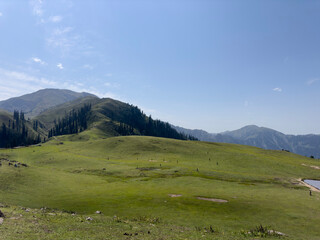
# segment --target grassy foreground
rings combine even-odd
[[[308,188],[300,186],[298,178],[320,178],[320,171],[309,166],[320,166],[319,161],[290,153],[278,151],[268,151],[253,147],[230,144],[182,141],[158,138],[136,136],[101,139],[89,131],[78,135],[62,136],[40,146],[0,150],[0,157],[2,164],[0,168],[0,203],[9,206],[0,208],[8,216],[0,227],[0,239],[165,239],[258,239],[265,235],[269,239],[320,239],[320,229],[318,225],[320,218],[320,194],[315,192],[310,197]],[[259,224],[272,230],[286,233],[285,237],[255,232],[247,234]],[[9,161],[24,163],[29,167],[8,165]],[[16,206],[31,208],[29,213]],[[93,217],[92,222],[85,219],[89,216]],[[104,214],[94,214],[98,210]],[[39,210],[46,206],[48,210]]]

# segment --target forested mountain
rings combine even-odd
[[[312,156],[320,158],[320,135],[308,134],[310,135],[287,135],[269,128],[254,126],[256,125],[250,125],[234,131],[229,131],[217,134],[208,133],[202,130],[192,130],[179,127],[173,127],[178,131],[185,134],[190,134],[196,137],[202,141],[219,142],[240,144],[254,146],[266,149],[282,150],[282,149],[290,151],[301,155],[308,156]]]
[[[70,134],[76,134],[85,130],[88,128],[88,114],[90,113],[91,109],[91,104],[86,104],[78,110],[74,110],[74,109],[67,114],[67,112],[65,115],[62,119],[54,120],[54,126],[53,128],[49,130],[48,137]]]
[[[72,101],[76,99],[81,98],[88,96],[96,97],[94,95],[87,93],[78,93],[70,90],[58,89],[44,89],[36,92],[18,97],[11,98],[7,100],[0,101],[0,109],[3,109],[12,112],[15,110],[24,112],[27,118],[29,117],[33,117],[39,114],[45,110],[63,103]]]
[[[125,135],[140,135],[161,137],[185,140],[198,140],[195,138],[185,134],[179,133],[168,123],[153,119],[142,112],[138,107],[108,98],[101,99],[90,95],[49,108],[30,120],[26,118],[24,112],[15,110],[13,114],[3,111],[0,112],[0,122],[1,126],[0,133],[0,147],[11,147],[28,145],[38,143],[54,136],[69,134],[76,134],[89,129],[94,131],[99,135],[107,137]],[[56,91],[46,91],[47,95],[51,92],[56,96]]]
[[[185,134],[179,133],[174,129],[173,129],[169,123],[166,123],[159,120],[155,120],[150,116],[146,116],[138,107],[118,101],[109,98],[107,99],[103,99],[97,104],[93,108],[96,118],[106,118],[110,120],[109,124],[116,124],[116,131],[121,135],[141,135],[161,137],[189,140],[197,140],[191,136]],[[102,128],[103,130],[103,123]]]
[[[37,132],[36,128],[38,128],[39,123],[39,130],[41,124],[36,121],[26,119],[24,113],[16,111],[12,114],[4,111],[0,111],[0,148],[7,148],[12,147],[29,145],[38,143],[44,140],[41,134]]]
[[[34,119],[44,124],[49,137],[57,135],[77,133],[89,129],[95,129],[101,134],[107,136],[132,135],[141,135],[180,139],[185,140],[196,140],[196,138],[185,134],[179,133],[168,124],[159,120],[154,120],[152,117],[145,114],[136,106],[132,105],[108,98],[101,99],[89,97],[87,97],[63,104],[45,111]]]
[[[73,111],[77,111],[85,105],[87,104],[92,105],[92,106],[96,104],[101,100],[97,97],[93,96],[86,96],[88,97],[78,98],[72,101],[64,103],[48,109],[44,111],[40,114],[38,116],[34,117],[34,120],[36,120],[42,123],[44,127],[44,130],[48,132],[51,128],[53,128],[55,124],[54,121],[58,121],[58,120],[63,118],[68,114]]]

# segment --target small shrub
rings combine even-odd
[[[161,222],[160,218],[156,217],[140,216],[138,217],[136,217],[132,219],[132,221],[143,222],[151,223],[154,224],[159,223]]]
[[[218,231],[214,229],[212,225],[208,226],[210,227],[203,227],[195,226],[196,231],[208,233],[217,233]]]
[[[263,226],[261,224],[255,227],[256,228],[249,230],[251,231],[241,231],[241,233],[247,236],[262,237],[262,238],[269,237],[281,237],[286,235],[282,233],[271,229],[269,228],[271,227]]]

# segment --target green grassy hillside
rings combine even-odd
[[[299,184],[298,178],[319,178],[320,171],[309,166],[320,166],[316,160],[285,152],[264,150],[253,147],[230,144],[222,144],[198,142],[139,136],[99,138],[93,130],[76,135],[60,136],[40,146],[0,151],[2,166],[0,170],[0,202],[8,204],[34,208],[44,207],[77,212],[82,219],[98,210],[104,213],[91,223],[90,238],[104,239],[101,233],[92,230],[102,228],[111,239],[126,239],[128,230],[131,235],[138,228],[146,235],[132,236],[137,239],[248,239],[259,238],[246,233],[260,224],[286,234],[288,239],[319,239],[320,233],[318,226],[320,220],[319,193],[314,192],[313,196],[309,196],[309,189]],[[70,230],[65,224],[67,216],[50,220],[46,219],[53,230],[45,235],[47,239],[55,239],[59,236],[66,236]],[[77,229],[75,234],[81,239],[88,239],[87,222],[75,221],[70,214],[70,223]],[[29,166],[16,168],[8,165],[8,160],[25,163]],[[18,236],[13,233],[4,231],[6,221],[0,227],[0,232],[9,236]],[[29,234],[24,237],[34,239],[35,233],[28,228]],[[228,202],[217,202],[211,199],[220,199]],[[279,239],[275,235],[268,239]],[[215,232],[210,231],[210,225]],[[111,231],[112,226],[117,230]]]
[[[104,98],[86,97],[62,104],[53,108],[46,110],[34,119],[38,121],[45,127],[41,128],[47,132],[59,125],[60,127],[59,120],[69,123],[73,123],[73,127],[69,126],[61,127],[59,131],[61,132],[65,132],[75,126],[75,118],[69,120],[70,113],[80,111],[86,106],[90,105],[88,114],[86,112],[86,121],[88,128],[95,132],[96,135],[107,137],[123,135],[141,135],[163,137],[178,139],[189,139],[196,140],[195,138],[179,133],[168,124],[159,120],[155,120],[147,116],[137,107],[123,102],[108,98]],[[71,131],[68,133],[75,133],[76,131]],[[52,134],[56,136],[61,134]],[[58,123],[56,126],[54,122]],[[78,127],[79,132],[80,127]]]
[[[4,123],[6,124],[10,121],[8,120],[12,121],[13,118],[11,113],[7,112],[8,111],[2,110],[0,108],[0,122],[1,126],[3,122]]]

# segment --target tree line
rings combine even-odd
[[[128,104],[129,109],[123,109],[120,115],[110,109],[107,111],[112,121],[116,121],[121,122],[116,129],[120,135],[138,135],[153,136],[158,137],[171,138],[183,140],[199,140],[192,136],[183,134],[178,132],[174,129],[173,129],[169,123],[158,120],[154,120],[151,116],[146,116],[138,107]]]
[[[91,104],[86,104],[78,110],[77,111],[73,110],[68,114],[65,115],[62,119],[54,120],[54,126],[53,128],[49,130],[48,137],[63,135],[70,134],[75,134],[83,131],[87,129],[88,126],[87,117],[91,109]]]
[[[0,129],[0,147],[9,148],[15,147],[18,146],[24,146],[34,144],[41,142],[41,139],[39,133],[36,137],[34,134],[30,134],[27,125],[26,126],[27,121],[23,112],[21,111],[14,110],[13,116],[13,120],[9,119],[8,124],[2,123],[2,125]]]

